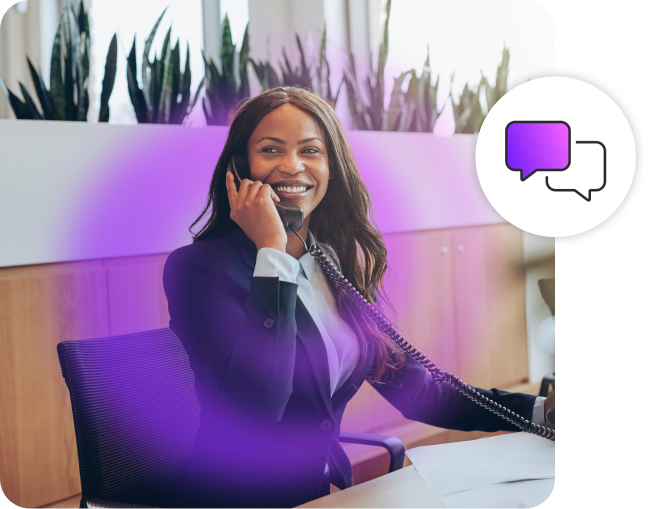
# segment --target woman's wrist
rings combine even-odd
[[[286,246],[287,245],[274,242],[266,242],[262,243],[256,244],[257,250],[257,252],[264,248],[270,248],[275,249],[281,252],[286,252]]]

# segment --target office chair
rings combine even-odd
[[[62,373],[70,393],[77,445],[82,492],[81,507],[141,507],[161,505],[166,495],[165,490],[172,482],[189,456],[199,425],[200,406],[195,392],[194,375],[184,348],[173,331],[164,328],[150,331],[110,337],[60,342],[57,347]],[[402,468],[404,460],[404,446],[397,437],[360,433],[340,432],[340,442],[379,446],[387,449],[390,455],[390,472]]]

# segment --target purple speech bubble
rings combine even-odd
[[[564,171],[570,166],[571,145],[570,141],[571,133],[570,125],[563,121],[512,121],[506,127],[506,166],[511,170],[521,172],[521,181],[525,180],[537,171]]]

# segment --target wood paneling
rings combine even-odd
[[[455,310],[457,339],[459,347],[460,372],[466,383],[484,388],[501,387],[528,381],[528,365],[526,332],[524,275],[520,268],[522,264],[522,243],[520,230],[508,224],[460,229],[453,233],[454,243]]]
[[[104,261],[107,276],[110,331],[111,335],[116,335],[167,327],[169,323],[168,307],[162,284],[163,268],[168,254],[142,256],[110,259]]]
[[[2,404],[2,416],[0,420],[0,474],[3,490],[9,499],[21,506],[34,507],[65,498],[80,491],[76,445],[69,396],[58,361],[56,346],[61,341],[108,335],[105,277],[101,262],[84,262],[41,266],[29,268],[8,268],[0,270],[0,400]]]

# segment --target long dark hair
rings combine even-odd
[[[361,178],[353,153],[332,105],[311,90],[295,87],[278,87],[266,91],[242,104],[232,122],[226,142],[212,177],[207,203],[199,216],[189,228],[195,242],[214,236],[228,229],[238,227],[230,217],[230,208],[226,187],[226,166],[232,156],[241,161],[241,167],[237,164],[241,178],[250,178],[247,151],[248,139],[263,117],[283,104],[291,104],[312,116],[324,133],[330,172],[336,177],[331,179],[324,198],[311,214],[309,228],[317,240],[330,246],[335,252],[334,258],[346,278],[369,302],[375,302],[377,292],[382,290],[386,267],[386,250],[381,234],[375,226],[370,195]],[[374,352],[374,368],[368,378],[369,383],[378,382],[388,369],[400,369],[405,354],[338,290],[332,287],[335,293],[337,309],[344,321],[350,325],[359,339],[361,355],[358,368],[363,365],[372,345]],[[207,221],[196,234],[190,230],[207,215]]]

